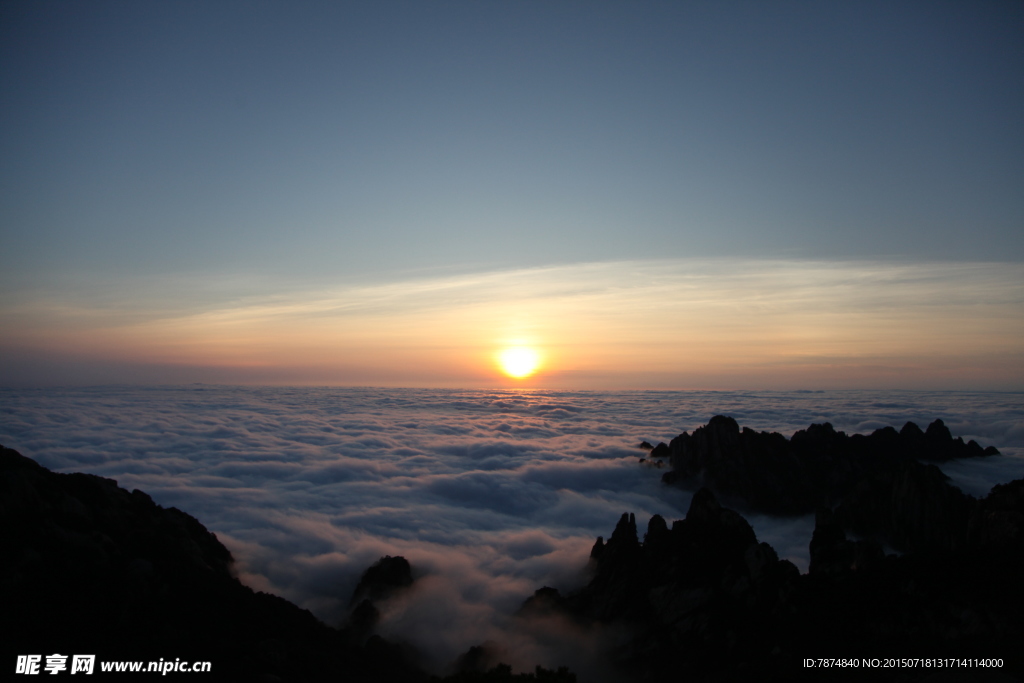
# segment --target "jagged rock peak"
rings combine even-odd
[[[945,441],[951,441],[953,438],[949,429],[941,419],[936,419],[926,428],[925,435],[927,438]]]
[[[564,598],[556,588],[545,586],[536,590],[533,595],[526,599],[517,613],[521,616],[543,616],[558,611],[564,607]]]
[[[686,520],[698,523],[709,523],[717,520],[721,506],[710,489],[703,487],[694,494],[692,499],[686,516]]]
[[[667,522],[660,514],[653,515],[648,524],[648,529],[645,535],[645,541],[648,539],[660,538],[669,533]]]
[[[364,599],[377,600],[387,599],[400,590],[412,585],[413,581],[411,565],[403,556],[384,556],[365,571],[355,589],[350,604],[354,605]]]
[[[864,479],[884,471],[890,471],[907,461],[942,462],[954,459],[999,454],[994,447],[983,448],[973,440],[965,444],[962,437],[954,438],[941,418],[933,421],[925,432],[912,422],[907,422],[899,433],[891,427],[879,429],[869,435],[848,435],[826,422],[798,431],[789,439],[778,433],[741,428],[733,418],[717,415],[691,434],[683,433],[671,440],[670,448],[671,471],[663,474],[662,482],[691,489],[705,486],[731,500],[741,499],[749,508],[774,514],[807,514],[822,505],[833,507]]]
[[[740,430],[738,423],[734,418],[722,415],[716,415],[708,421],[707,427],[713,429],[720,429],[732,432],[738,433]]]
[[[602,536],[598,536],[594,545],[592,548],[590,555],[591,560],[599,561],[603,555],[605,550],[605,544]]]
[[[924,433],[917,424],[909,420],[900,431],[900,436],[908,440],[916,440],[924,437]]]
[[[796,433],[800,435],[800,438],[819,443],[828,441],[834,438],[840,433],[836,431],[830,422],[812,423],[806,430],[802,430]]]
[[[634,547],[638,545],[638,538],[634,513],[623,513],[613,532],[608,544],[609,546],[622,547]]]

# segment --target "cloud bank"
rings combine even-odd
[[[524,624],[508,617],[533,590],[545,584],[569,590],[578,584],[595,536],[608,536],[622,511],[634,511],[642,527],[655,512],[670,520],[683,517],[691,494],[660,485],[660,470],[639,465],[641,439],[656,443],[699,426],[716,413],[732,414],[742,425],[789,434],[812,423],[827,421],[848,432],[866,432],[884,425],[943,418],[954,434],[1000,448],[1005,456],[944,466],[947,472],[970,493],[982,496],[992,484],[1024,476],[1024,420],[1019,409],[1021,394],[916,392],[584,392],[186,386],[182,387],[110,387],[54,390],[0,390],[0,441],[56,470],[90,472],[118,480],[121,486],[146,490],[160,505],[174,505],[196,516],[234,552],[242,580],[254,588],[280,594],[334,624],[342,619],[359,574],[382,555],[405,555],[419,576],[418,589],[384,606],[382,631],[418,644],[439,669],[469,647],[491,638],[506,645],[517,666],[569,664],[582,672],[594,667],[583,654],[608,634],[564,632],[550,624]],[[750,519],[759,537],[805,570],[813,519],[777,519],[753,514]]]

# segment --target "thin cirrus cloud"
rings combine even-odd
[[[0,367],[0,383],[11,385],[69,383],[213,381],[235,383],[407,386],[493,386],[509,382],[498,370],[496,351],[513,344],[539,348],[543,365],[530,386],[597,388],[721,388],[874,387],[1016,389],[1024,380],[1020,338],[1024,338],[1024,267],[1015,263],[918,263],[698,259],[592,263],[402,280],[366,286],[279,294],[246,294],[164,306],[157,290],[174,286],[164,282],[133,295],[23,298],[5,305],[7,361]],[[62,369],[63,383],[46,371],[46,364]]]
[[[832,391],[822,392],[615,392],[259,387],[206,386],[0,389],[0,442],[55,470],[89,472],[117,480],[122,487],[146,490],[160,505],[177,507],[195,516],[230,547],[241,579],[249,586],[287,597],[331,624],[341,621],[360,572],[383,555],[404,555],[414,566],[419,586],[399,600],[382,605],[384,634],[409,641],[433,657],[436,671],[472,646],[490,639],[504,644],[517,668],[566,665],[599,681],[601,639],[615,634],[575,631],[564,624],[523,622],[511,616],[527,596],[544,584],[567,590],[579,585],[595,536],[609,534],[623,511],[635,512],[642,534],[651,515],[660,514],[670,521],[684,516],[691,493],[660,484],[662,470],[638,463],[640,441],[660,442],[705,423],[713,414],[731,414],[744,426],[790,434],[815,422],[831,421],[837,429],[860,433],[913,420],[922,426],[941,416],[956,435],[999,447],[1005,455],[943,467],[969,494],[984,495],[992,485],[1024,476],[1024,431],[1018,394],[993,392]],[[806,571],[813,516],[780,519],[746,512],[758,536]]]

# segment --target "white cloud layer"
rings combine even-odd
[[[536,624],[527,629],[508,615],[542,584],[568,589],[578,585],[594,536],[609,535],[622,511],[636,512],[642,532],[654,512],[675,520],[684,516],[690,494],[660,484],[661,470],[638,465],[640,440],[656,443],[703,424],[716,413],[732,415],[744,426],[790,434],[815,422],[831,421],[837,429],[860,433],[913,420],[922,426],[941,416],[954,434],[1000,448],[1004,456],[943,467],[968,492],[982,496],[992,484],[1024,476],[1024,421],[1020,394],[927,392],[585,392],[187,386],[24,390],[0,390],[0,442],[58,471],[85,471],[116,479],[122,487],[145,489],[159,504],[177,506],[198,518],[234,552],[243,582],[279,594],[337,624],[360,573],[383,554],[406,556],[421,579],[420,588],[384,608],[383,632],[413,640],[441,666],[469,647],[489,638],[504,643],[518,666],[569,664],[586,672],[594,636]],[[813,520],[749,516],[760,538],[805,569]]]

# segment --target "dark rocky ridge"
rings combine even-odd
[[[966,544],[967,524],[977,501],[949,484],[946,476],[933,463],[954,459],[998,455],[994,446],[983,449],[975,442],[954,438],[941,420],[933,421],[924,432],[910,421],[898,432],[889,426],[866,436],[836,432],[830,424],[815,424],[787,439],[779,433],[757,432],[740,426],[731,418],[718,415],[691,435],[685,432],[672,440],[666,449],[672,470],[661,477],[665,483],[688,487],[706,486],[726,500],[766,514],[807,514],[821,507],[836,508],[836,516],[847,531],[878,539],[899,550],[934,548],[950,550]]]
[[[996,487],[980,502],[956,489],[932,462],[999,453],[953,437],[940,420],[923,431],[910,422],[900,432],[888,427],[867,436],[848,436],[827,424],[813,425],[788,440],[778,434],[741,429],[733,419],[717,415],[704,427],[657,446],[640,444],[653,457],[669,457],[673,469],[662,479],[675,485],[698,486],[685,519],[669,523],[655,514],[641,542],[634,514],[624,514],[607,542],[599,536],[591,551],[589,585],[567,597],[550,587],[541,588],[521,608],[524,615],[564,614],[586,628],[603,623],[622,635],[608,654],[626,680],[822,680],[822,672],[802,667],[804,657],[1002,657],[1007,667],[996,674],[1024,675],[1019,643],[1024,641],[1024,479]],[[802,575],[766,543],[759,543],[744,517],[720,505],[713,490],[752,509],[791,514],[816,510],[809,574]],[[935,670],[831,670],[828,679],[925,680]],[[975,671],[945,672],[962,681],[992,673]],[[903,557],[884,554],[882,542],[907,552]]]
[[[740,427],[733,418],[718,415],[692,433],[683,432],[662,450],[662,444],[652,450],[651,457],[668,457],[673,469],[662,476],[666,483],[709,487],[722,496],[739,498],[755,509],[776,514],[804,514],[821,505],[833,505],[867,475],[908,462],[944,462],[952,459],[997,455],[999,451],[993,447],[983,449],[973,440],[966,443],[960,437],[954,438],[941,420],[936,420],[924,431],[909,421],[898,433],[892,426],[877,430],[870,435],[850,435],[835,431],[830,423],[816,424],[797,432],[789,439],[778,433],[760,432]]]
[[[885,556],[877,541],[849,541],[832,510],[821,508],[811,543],[811,571],[803,576],[766,543],[759,543],[744,517],[721,506],[708,488],[696,492],[686,517],[669,525],[658,514],[650,519],[643,541],[638,540],[635,516],[624,513],[607,543],[598,537],[591,555],[592,580],[581,590],[566,597],[546,586],[525,602],[521,614],[544,616],[558,611],[585,626],[599,624],[618,626],[619,639],[606,652],[624,680],[770,681],[807,680],[927,680],[935,669],[830,669],[828,673],[802,667],[805,657],[948,657],[1003,658],[1004,667],[993,680],[1019,680],[1024,674],[1020,643],[1024,641],[1024,593],[1019,584],[1024,572],[1024,479],[997,487],[960,521],[971,528],[963,547]],[[970,670],[951,680],[973,680],[993,672]]]

